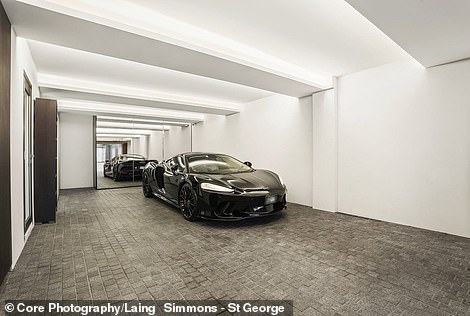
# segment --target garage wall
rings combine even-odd
[[[338,188],[339,210],[347,213],[470,237],[470,62],[466,61],[428,69],[413,62],[404,62],[387,65],[342,77],[338,82],[338,119],[339,125]]]
[[[23,118],[23,72],[26,73],[32,85],[33,100],[40,95],[37,83],[37,74],[36,67],[32,58],[27,42],[22,38],[17,37],[13,30],[11,32],[11,93],[10,97],[11,101],[10,116],[10,138],[11,180],[11,211],[12,245],[12,267],[14,267],[20,255],[26,241],[29,235],[24,233],[24,208],[23,197],[24,193],[23,182],[23,131],[24,127]]]
[[[165,138],[164,142],[165,150],[165,159],[172,157],[177,154],[191,151],[191,127],[170,126],[169,131],[165,131]]]
[[[336,211],[337,205],[336,197],[337,169],[336,160],[337,155],[336,132],[337,128],[335,94],[335,89],[317,93],[313,95],[313,208],[328,211]]]
[[[133,138],[131,140],[131,144],[129,148],[128,149],[128,153],[131,154],[136,154],[141,155],[145,157],[148,157],[148,138],[150,137],[144,136],[139,136],[141,137]]]
[[[60,121],[59,142],[60,149],[59,166],[60,189],[82,188],[89,187],[93,187],[93,117],[89,115],[85,115],[68,113],[60,113],[59,118]]]
[[[207,115],[204,122],[197,124],[193,127],[193,151],[205,151],[225,153],[234,156],[243,161],[251,161],[254,167],[260,169],[269,169],[278,173],[284,180],[289,190],[288,195],[288,201],[305,205],[312,206],[312,101],[311,97],[300,99],[279,95],[275,95],[243,105],[241,113],[224,117]]]
[[[140,136],[138,142],[139,140],[139,154],[145,156],[143,157],[148,157],[148,136]]]
[[[131,146],[128,149],[128,153],[131,154],[138,154],[140,145],[138,138],[132,138],[130,142]]]
[[[149,136],[148,143],[148,159],[156,160],[160,161],[163,159],[162,154],[162,148],[163,144],[162,142],[163,136],[163,132],[161,131],[152,131],[151,135]]]

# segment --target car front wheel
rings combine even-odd
[[[194,221],[198,219],[198,213],[196,209],[197,196],[196,195],[192,188],[189,184],[184,184],[181,188],[179,192],[178,198],[178,202],[179,208],[185,219],[189,221]]]
[[[153,196],[151,187],[150,186],[149,182],[147,178],[148,177],[144,177],[142,182],[143,184],[143,192],[144,196],[149,198]]]
[[[114,168],[113,171],[113,180],[117,182],[120,179],[119,176],[117,168]]]

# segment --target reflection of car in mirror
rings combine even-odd
[[[253,169],[250,162],[244,163],[228,155],[207,153],[185,153],[157,163],[151,162],[146,165],[143,174],[143,191],[145,196],[149,197],[156,196],[178,207],[187,220],[194,220],[198,218],[206,218],[231,220],[270,215],[283,210],[286,206],[286,186],[278,175],[271,171]]]
[[[125,179],[141,179],[143,170],[145,165],[150,161],[146,160],[144,156],[135,154],[121,154],[116,156],[110,160],[106,161],[103,168],[104,176],[113,178],[114,181],[117,181]]]

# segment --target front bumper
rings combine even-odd
[[[222,193],[200,190],[197,202],[197,207],[201,217],[222,220],[235,220],[272,215],[283,210],[286,206],[286,189],[279,189],[277,190],[255,191],[240,193]]]

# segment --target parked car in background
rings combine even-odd
[[[142,172],[145,166],[150,160],[146,160],[144,156],[135,154],[121,154],[116,156],[110,160],[106,161],[103,168],[104,176],[113,178],[114,181],[125,180],[123,179],[129,180],[142,179]],[[151,160],[155,162],[157,160]]]
[[[242,162],[230,156],[224,154],[202,153],[184,153],[159,163],[151,162],[147,164],[143,172],[143,192],[146,197],[156,196],[178,207],[185,219],[192,221],[201,218],[207,218],[225,220],[232,220],[271,215],[282,210],[286,207],[286,187],[281,178],[273,171],[253,169],[250,162]]]

